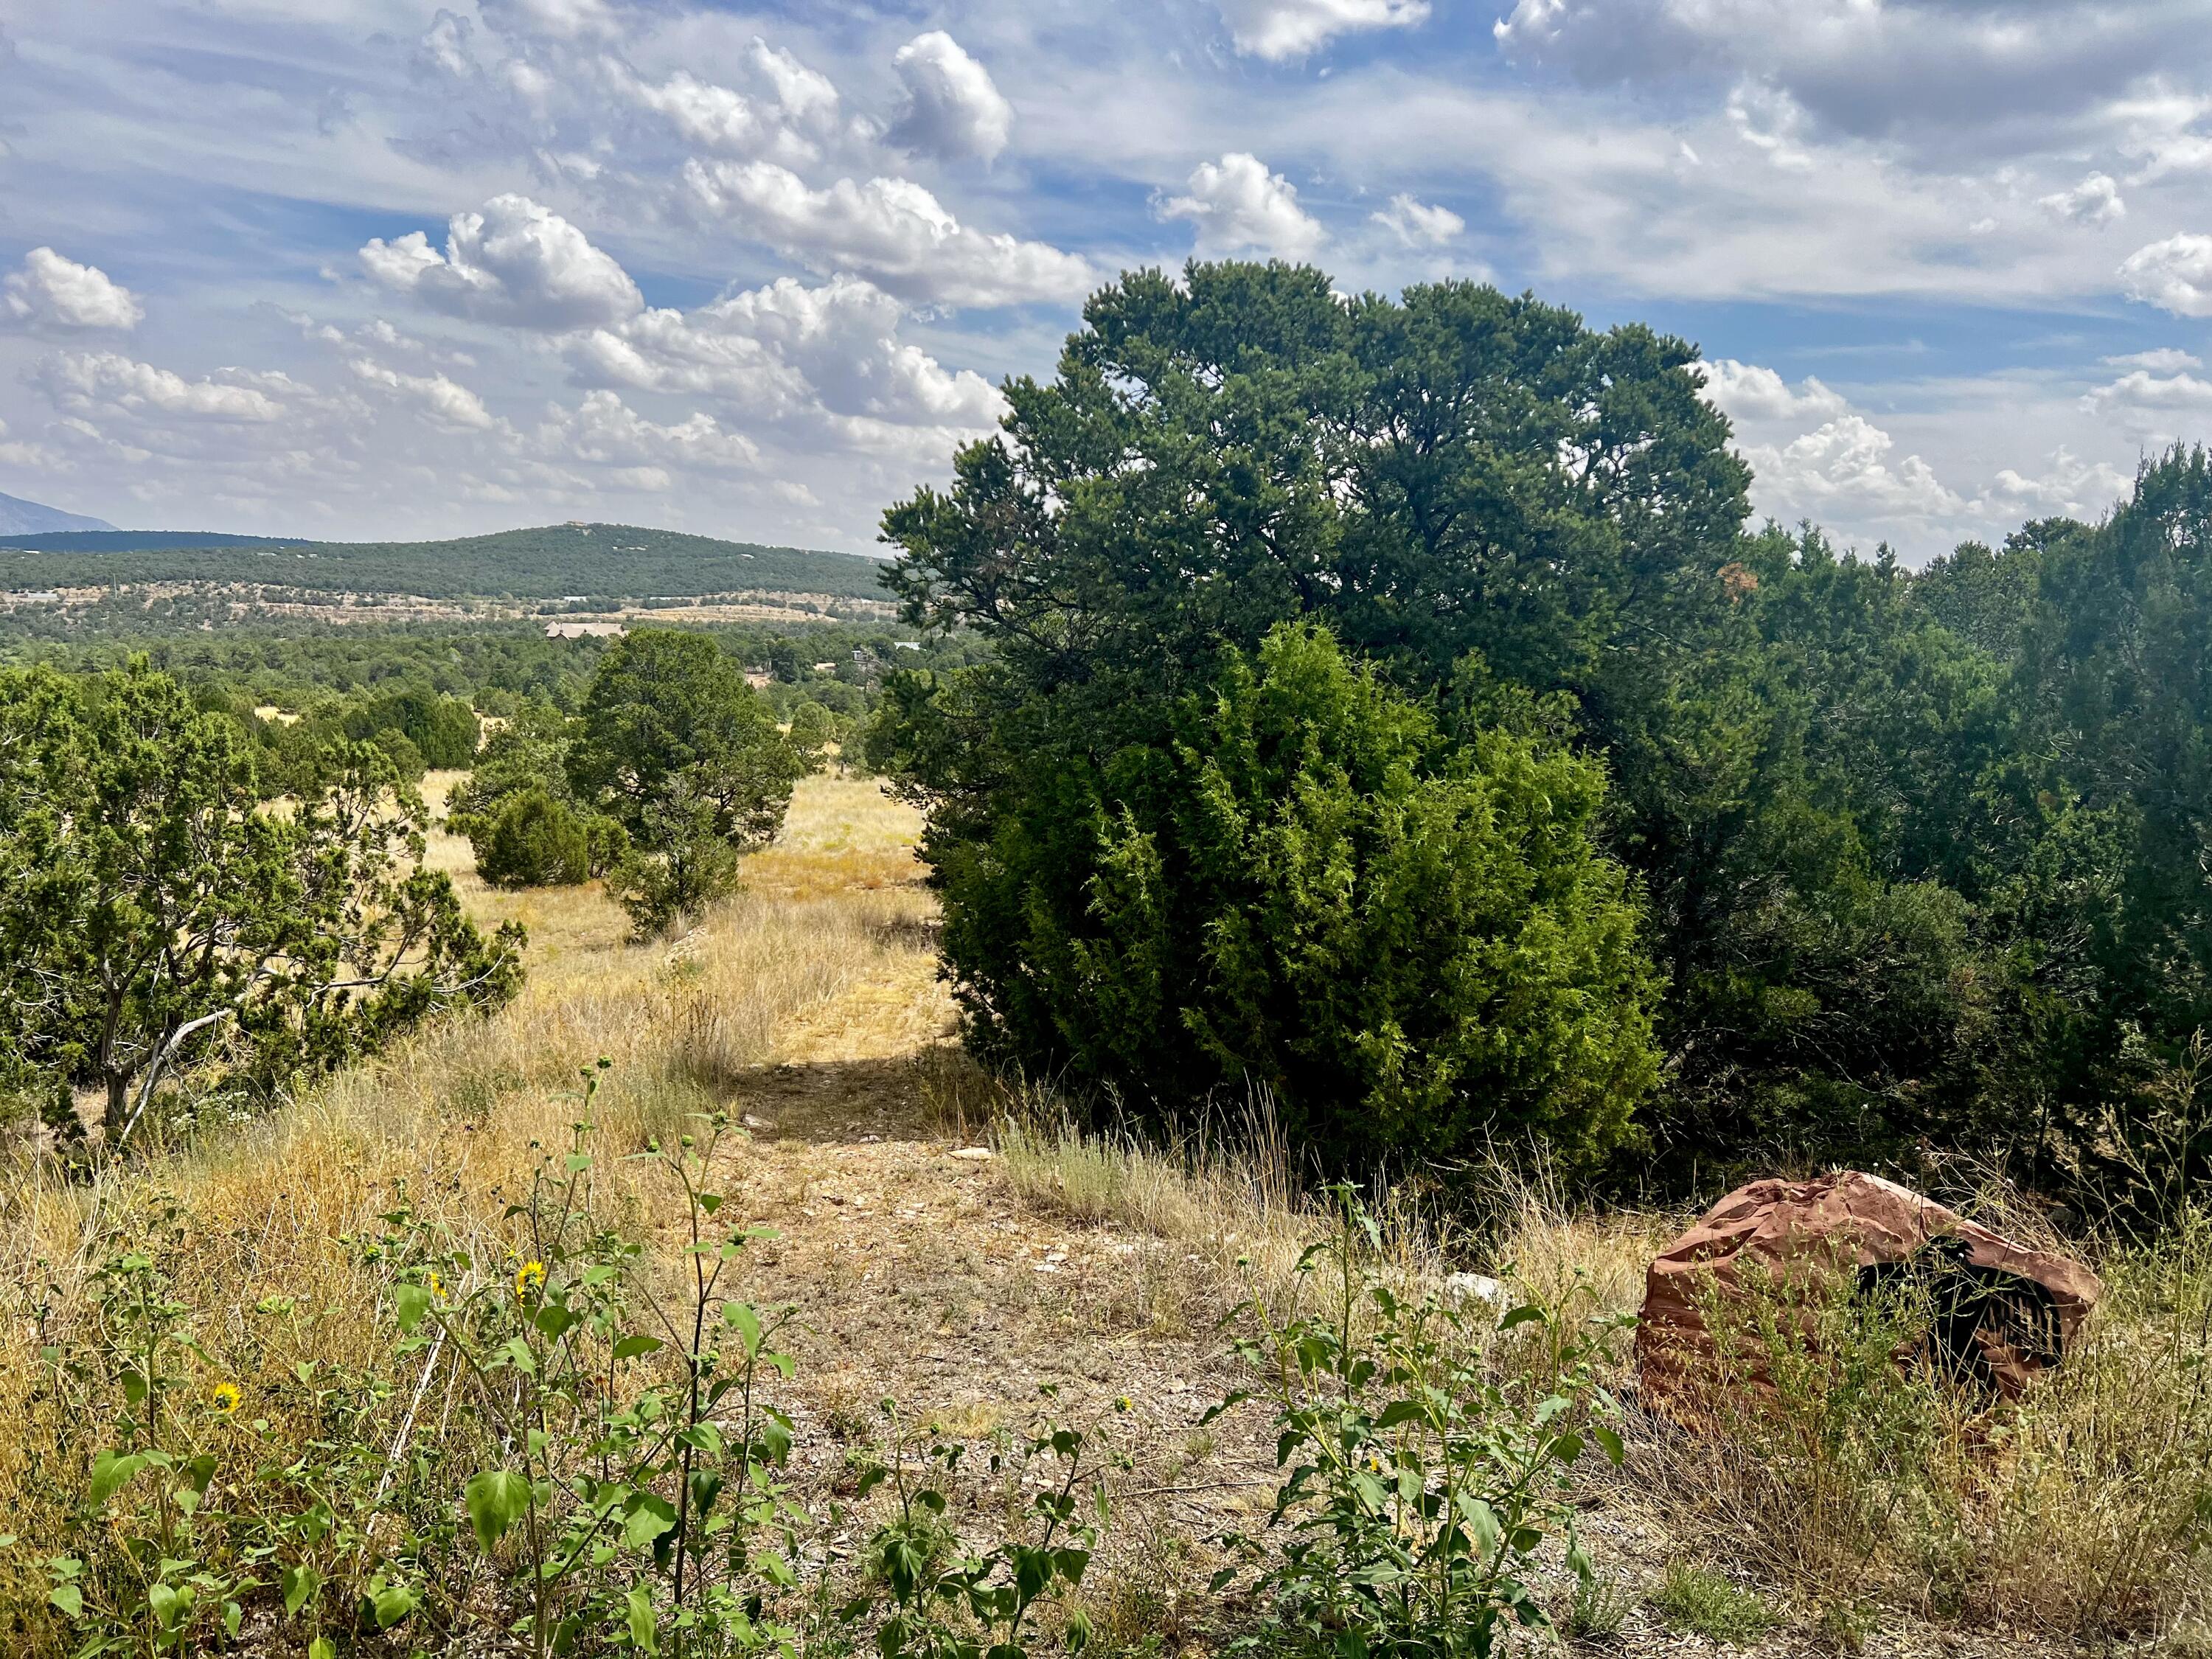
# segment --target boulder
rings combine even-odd
[[[1719,1317],[1746,1297],[1743,1269],[1759,1262],[1778,1284],[1803,1285],[1810,1277],[1850,1275],[1855,1293],[1902,1282],[1927,1297],[1930,1319],[1927,1338],[1899,1356],[1901,1361],[1924,1359],[1954,1375],[2014,1399],[2039,1371],[2059,1363],[2102,1292],[2100,1279],[2081,1263],[2023,1247],[1899,1184],[1860,1171],[1843,1171],[1806,1182],[1761,1180],[1734,1190],[1658,1255],[1650,1267],[1636,1346],[1643,1395],[1654,1405],[1691,1404],[1717,1376],[1719,1354],[1705,1313]]]

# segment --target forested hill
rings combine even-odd
[[[0,590],[67,588],[162,582],[271,585],[319,592],[410,594],[431,599],[597,599],[632,600],[757,590],[872,599],[886,597],[878,582],[878,562],[864,556],[728,542],[707,537],[617,525],[584,524],[526,528],[478,537],[423,543],[337,543],[86,551],[0,550]]]
[[[307,546],[307,538],[262,537],[208,532],[75,530],[0,537],[0,550],[43,551],[59,554],[76,553],[149,552],[199,549],[249,547],[264,549]]]

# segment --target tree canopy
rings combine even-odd
[[[198,708],[174,682],[141,664],[95,676],[68,677],[42,669],[0,674],[0,975],[15,1011],[0,1043],[0,1060],[18,1085],[32,1074],[99,1087],[111,1146],[140,1118],[163,1076],[211,1060],[238,1086],[259,1091],[372,1049],[439,1007],[495,1006],[519,982],[518,935],[485,941],[461,913],[447,876],[423,868],[422,806],[373,744],[334,752],[319,790],[277,806],[265,802],[237,723]]]
[[[1634,325],[1595,331],[1564,309],[1462,282],[1345,299],[1310,268],[1229,263],[1129,274],[1093,296],[1050,381],[1012,381],[1001,433],[958,452],[949,489],[921,489],[885,514],[893,586],[913,623],[974,629],[994,648],[987,663],[893,678],[871,755],[931,812],[925,852],[946,900],[948,960],[975,1035],[1036,1067],[1079,1065],[1122,1093],[1171,1105],[1240,1073],[1350,1109],[1364,1097],[1353,1074],[1263,1064],[1328,997],[1246,1006],[1210,1067],[1185,1064],[1180,1033],[1101,1047],[1055,1016],[1097,968],[1068,949],[1122,908],[1100,895],[1158,852],[1164,936],[1208,939],[1180,955],[1163,1006],[1221,995],[1229,932],[1251,927],[1304,878],[1246,849],[1248,885],[1232,902],[1179,866],[1161,831],[1220,787],[1195,756],[1192,710],[1226,708],[1280,626],[1316,623],[1449,741],[1434,775],[1481,772],[1506,737],[1591,769],[1559,825],[1631,873],[1617,896],[1649,967],[1622,974],[1620,1009],[1650,1008],[1665,1075],[1639,1118],[1663,1168],[1793,1153],[1909,1161],[1939,1146],[2078,1168],[2106,1119],[2135,1122],[2146,1073],[2212,1017],[2206,993],[2207,471],[2179,453],[2147,468],[2133,500],[2102,526],[2036,522],[1996,550],[1971,545],[1922,574],[1747,519],[1746,473],[1689,343]],[[1420,1109],[1424,1126],[1526,1118],[1468,1088]],[[1501,924],[1468,914],[1451,925],[1493,943]]]

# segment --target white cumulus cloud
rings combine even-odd
[[[507,193],[489,200],[482,211],[453,215],[442,255],[419,230],[387,241],[374,238],[359,251],[362,264],[375,281],[445,314],[481,321],[556,331],[615,321],[641,308],[643,298],[619,262],[594,246],[577,226],[525,196]]]
[[[2131,488],[2133,477],[2106,462],[2086,462],[2062,446],[2050,456],[2041,473],[2029,476],[2012,468],[2001,469],[1990,486],[1973,504],[1973,510],[2008,523],[2025,517],[2057,515],[2085,519],[2098,518]]]
[[[95,267],[71,261],[48,246],[31,249],[18,269],[0,283],[0,316],[27,327],[73,331],[106,329],[128,331],[143,319],[143,307],[136,295]]]
[[[948,371],[925,351],[896,337],[903,309],[893,297],[862,279],[848,276],[811,288],[788,276],[758,289],[733,293],[691,312],[650,309],[618,328],[593,331],[570,342],[568,356],[580,377],[593,382],[665,393],[719,397],[773,416],[819,415],[971,432],[994,424],[1004,408],[997,391],[973,371]]]
[[[1238,51],[1275,62],[1304,57],[1340,34],[1353,31],[1414,27],[1425,22],[1430,15],[1429,0],[1220,0],[1220,9]]]
[[[663,116],[686,143],[700,150],[744,158],[773,157],[792,161],[811,161],[857,131],[844,118],[840,94],[834,82],[791,54],[755,37],[742,58],[751,91],[702,79],[686,69],[678,69],[659,82],[643,79],[611,57],[602,64],[610,82],[624,99]]]
[[[1160,201],[1156,210],[1163,220],[1189,220],[1196,228],[1195,252],[1205,258],[1254,252],[1298,261],[1313,256],[1327,239],[1323,228],[1298,205],[1296,188],[1250,153],[1230,152],[1218,162],[1202,162],[1189,174],[1185,194]]]
[[[902,294],[955,305],[987,307],[1079,297],[1092,283],[1092,271],[1085,260],[1043,243],[981,232],[960,223],[925,186],[908,179],[877,177],[862,183],[847,177],[823,189],[808,185],[795,172],[772,162],[704,162],[696,157],[684,167],[684,182],[696,206],[779,247],[816,270],[857,271]]]
[[[1794,391],[1775,369],[1729,359],[1717,359],[1702,364],[1706,398],[1723,413],[1736,420],[1790,420],[1838,415],[1846,410],[1846,400],[1814,377],[1807,377]]]
[[[633,469],[661,470],[665,487],[665,468],[744,471],[757,467],[761,458],[757,446],[742,433],[725,431],[713,415],[696,410],[680,422],[659,424],[632,410],[611,390],[589,392],[574,410],[553,406],[538,434],[539,445],[556,459]]]
[[[1441,205],[1424,204],[1408,193],[1394,194],[1387,208],[1371,216],[1373,221],[1389,229],[1407,246],[1438,246],[1454,240],[1464,233],[1467,225],[1462,216]]]
[[[41,364],[40,375],[48,391],[61,406],[82,410],[104,404],[132,415],[177,416],[239,422],[274,422],[283,416],[285,409],[270,392],[289,387],[283,375],[248,375],[234,370],[224,370],[224,378],[189,380],[173,372],[112,352],[59,354]],[[242,384],[251,379],[260,385]]]
[[[434,422],[445,427],[466,430],[489,430],[498,424],[477,393],[441,374],[418,375],[397,371],[362,356],[349,360],[348,368],[360,381],[392,394],[420,408]]]
[[[2106,226],[2125,216],[2126,209],[2116,180],[2106,173],[2093,173],[2069,189],[2039,198],[2039,204],[2061,220],[2092,228]]]
[[[1754,473],[1754,495],[1761,509],[1782,519],[1844,517],[1861,521],[1940,517],[1960,513],[1966,505],[1962,498],[1941,483],[1929,464],[1917,454],[1893,460],[1893,440],[1889,434],[1857,414],[1844,414],[1784,444],[1749,447],[1742,452]]]
[[[950,159],[992,160],[1006,148],[1011,131],[1013,109],[997,88],[988,70],[943,30],[919,34],[896,52],[892,63],[905,88],[905,102],[886,136],[890,143],[910,150]]]
[[[2185,317],[2212,317],[2212,234],[2180,234],[2142,247],[2124,259],[2118,271],[2123,288],[2129,296]]]

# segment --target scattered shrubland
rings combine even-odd
[[[1004,431],[959,452],[951,489],[922,488],[884,517],[908,622],[970,629],[994,653],[969,668],[895,676],[870,753],[931,816],[924,850],[945,899],[945,952],[978,1053],[1077,1083],[1156,1121],[1258,1084],[1332,1156],[1465,1154],[1503,1117],[1574,1158],[1610,1150],[1616,1188],[1679,1190],[1734,1170],[1845,1159],[1940,1182],[1947,1157],[1969,1152],[2087,1212],[2140,1209],[2147,1164],[2203,1174],[2212,1140],[2161,1106],[2186,1045],[2212,1022],[2212,459],[2181,450],[2146,462],[2131,495],[2100,525],[2046,520],[1910,573],[1891,556],[1841,553],[1817,531],[1749,523],[1747,474],[1687,343],[1460,282],[1345,301],[1317,270],[1226,263],[1128,275],[1093,295],[1052,380],[1013,381]],[[1377,750],[1370,699],[1253,696],[1255,665],[1327,634],[1346,664],[1434,732]]]
[[[1913,572],[1747,516],[1747,477],[1687,343],[1461,283],[1346,300],[1310,269],[1199,264],[1127,276],[1095,295],[1052,380],[1010,383],[1005,428],[884,516],[914,661],[835,635],[641,629],[608,643],[404,630],[335,646],[173,638],[122,664],[97,646],[0,676],[0,1088],[14,1104],[0,1267],[18,1291],[0,1350],[0,1642],[25,1653],[794,1653],[999,1659],[1068,1648],[1473,1656],[1654,1626],[1746,1644],[1786,1627],[1853,1650],[1900,1617],[2057,1642],[2210,1641],[2212,1228],[2202,1200],[2212,1065],[2212,460],[2177,449],[2100,524],[2046,520]],[[964,1042],[848,1073],[927,1097],[959,1152],[1033,1217],[1170,1245],[1168,1293],[1100,1299],[1093,1382],[1159,1343],[1219,1389],[1171,1457],[1137,1443],[1144,1401],[1043,1399],[967,1433],[940,1401],[797,1410],[802,1337],[772,1241],[749,1223],[747,1100],[793,1020],[898,994],[885,953],[940,950]],[[1727,1182],[1845,1160],[1900,1173],[2027,1242],[2087,1256],[2108,1292],[2063,1364],[2009,1402],[1909,1362],[1935,1313],[1924,1299],[1790,1280],[1750,1286],[1710,1410],[1682,1421],[1638,1403],[1626,1341],[1650,1252]],[[1146,1543],[1174,1579],[1100,1579],[1126,1503],[1253,1491]],[[874,786],[817,776],[832,751],[861,751],[921,821],[922,886]],[[508,563],[581,591],[582,534]],[[846,1294],[898,1295],[890,1260],[833,1266]],[[292,548],[191,556],[318,562]]]

